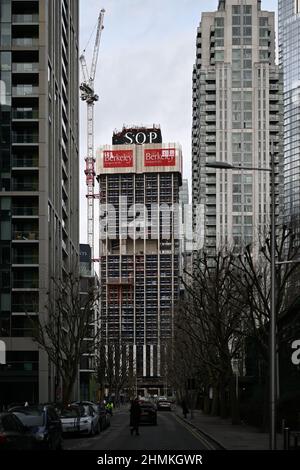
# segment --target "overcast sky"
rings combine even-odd
[[[96,24],[100,9],[105,7],[104,26],[101,42],[95,89],[101,100],[95,105],[95,148],[104,144],[110,144],[113,130],[122,128],[123,124],[130,125],[145,125],[160,124],[164,142],[179,142],[183,148],[184,166],[184,177],[190,179],[191,167],[192,80],[192,68],[195,57],[196,32],[203,11],[216,11],[219,0],[80,0],[80,43],[81,52],[87,45],[86,55],[89,66],[94,45],[95,33],[87,44]],[[85,243],[87,239],[86,230],[86,190],[84,170],[84,158],[86,154],[86,104],[81,103],[81,141],[80,145],[81,165],[81,225],[80,242]],[[273,11],[277,8],[277,0],[262,0],[262,9]]]

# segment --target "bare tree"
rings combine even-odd
[[[269,383],[268,376],[269,372],[270,350],[269,346],[271,309],[271,245],[270,238],[266,238],[261,244],[258,255],[254,255],[254,246],[248,245],[243,253],[234,260],[237,274],[236,281],[246,295],[245,302],[249,305],[245,311],[249,331],[254,342],[260,366],[262,381],[265,385],[264,396],[265,407],[264,405],[263,427],[267,427],[268,419],[268,405],[269,395],[268,391]],[[294,314],[300,302],[300,248],[293,222],[290,226],[285,225],[277,229],[275,251],[276,255],[275,278],[275,304],[276,326],[276,341],[277,355],[282,343],[292,342],[296,328],[300,323],[299,315]]]
[[[130,375],[129,357],[128,357],[126,344],[122,344],[119,340],[112,340],[106,344],[103,341],[99,346],[97,364],[97,370],[98,380],[103,391],[106,386],[108,388],[110,394],[114,394],[116,403],[119,403],[120,399],[120,394],[123,389],[129,385]]]
[[[48,302],[45,307],[48,315],[33,324],[33,338],[46,352],[50,361],[55,366],[57,377],[61,380],[62,388],[62,399],[65,404],[70,401],[73,390],[78,374],[80,359],[83,353],[94,353],[95,349],[95,342],[97,335],[97,306],[99,295],[93,284],[89,286],[83,296],[81,292],[81,278],[75,269],[62,279],[51,278],[51,289],[48,295]]]
[[[191,282],[186,283],[187,303],[185,310],[186,321],[182,321],[180,329],[185,329],[195,343],[194,354],[198,356],[199,363],[203,371],[202,376],[206,377],[206,386],[214,388],[212,413],[216,414],[219,407],[222,418],[227,415],[226,392],[229,388],[232,421],[239,422],[236,392],[234,384],[234,376],[232,368],[232,360],[239,356],[244,344],[244,338],[245,332],[242,326],[245,306],[245,298],[240,288],[237,288],[235,281],[235,273],[236,269],[233,263],[234,254],[220,250],[215,257],[208,257],[204,252],[200,258],[191,275]],[[190,324],[187,330],[185,324]]]
[[[260,250],[260,255],[257,257],[253,256],[252,245],[247,246],[243,254],[239,255],[234,261],[235,267],[238,274],[236,281],[246,295],[245,300],[249,307],[246,311],[248,319],[259,349],[263,359],[268,363],[269,357],[269,332],[271,309],[271,285],[270,281],[271,251],[270,240],[268,237],[262,244]],[[300,279],[300,247],[296,240],[296,234],[292,227],[284,225],[277,233],[275,250],[276,254],[275,281],[275,306],[277,329],[278,344],[284,338],[285,342],[288,338],[287,335],[293,328],[293,322],[300,319],[295,317],[290,321],[286,322],[285,320],[289,313],[300,301],[300,293],[299,289]]]

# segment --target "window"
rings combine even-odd
[[[300,0],[295,0],[295,14],[299,14],[300,12]]]
[[[235,15],[240,15],[241,13],[241,9],[240,5],[233,5],[232,8],[232,14]]]
[[[215,54],[215,60],[218,61],[224,61],[224,51],[216,51]]]
[[[224,18],[222,17],[218,17],[216,18],[215,19],[215,26],[220,27],[224,27]]]

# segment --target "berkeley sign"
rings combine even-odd
[[[144,164],[146,167],[153,166],[175,166],[176,164],[176,153],[174,148],[170,149],[149,149],[144,151]]]
[[[129,168],[133,167],[133,151],[131,150],[104,150],[103,153],[103,167],[106,168]]]

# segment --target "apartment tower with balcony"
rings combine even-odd
[[[54,399],[55,373],[49,366],[47,356],[31,339],[32,331],[28,317],[44,319],[47,314],[45,307],[49,302],[48,293],[52,291],[50,279],[54,276],[62,279],[77,261],[79,249],[79,203],[78,188],[79,184],[78,141],[78,30],[79,2],[75,0],[22,0],[1,0],[0,5],[0,137],[0,339],[6,343],[6,365],[0,368],[0,402],[4,404],[23,401],[37,402]]]
[[[193,128],[192,132],[193,204],[193,224],[201,242],[200,249],[204,248],[208,255],[213,256],[219,248],[226,247],[240,249],[264,236],[270,220],[270,171],[224,170],[209,168],[206,164],[220,161],[236,166],[270,169],[273,154],[276,170],[276,210],[278,215],[280,201],[279,197],[282,173],[280,169],[282,128],[282,80],[278,68],[275,64],[275,44],[274,13],[263,11],[259,0],[219,0],[217,12],[203,13],[197,33],[196,60],[193,70]]]
[[[180,244],[177,227],[179,220],[179,191],[181,184],[181,171],[182,151],[178,144],[162,143],[160,129],[156,127],[149,129],[130,128],[114,134],[113,145],[100,148],[97,157],[97,173],[100,186],[101,222],[100,236],[101,336],[108,357],[113,358],[113,362],[107,365],[116,371],[122,365],[128,378],[125,382],[130,394],[138,393],[142,395],[162,395],[168,392],[168,359],[171,353],[171,343],[173,335],[174,309],[179,298]]]

